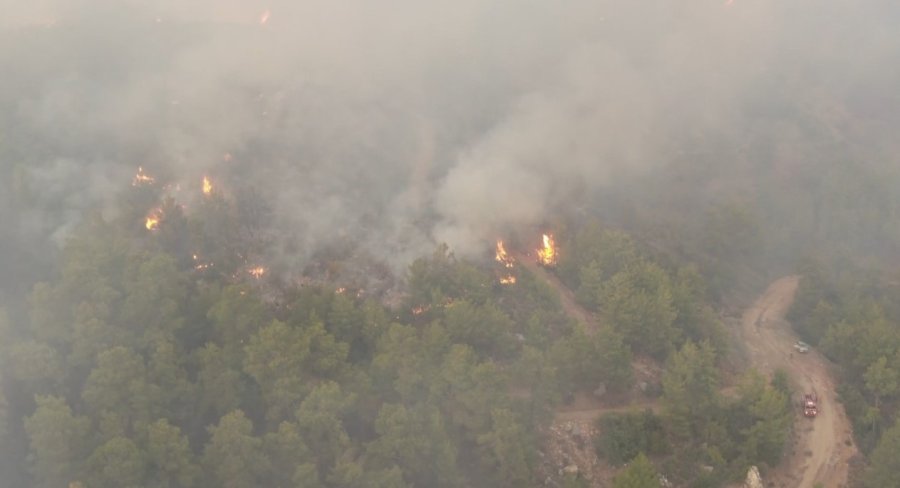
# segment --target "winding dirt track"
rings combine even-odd
[[[576,301],[575,295],[573,291],[562,283],[556,275],[547,271],[544,267],[538,264],[535,257],[531,254],[521,253],[513,253],[514,260],[523,266],[557,291],[559,295],[562,307],[569,317],[574,318],[584,325],[587,333],[592,334],[597,330],[598,324],[593,314],[579,305]]]
[[[793,345],[798,339],[784,317],[793,302],[800,277],[795,275],[781,278],[772,283],[755,303],[744,312],[738,332],[753,367],[766,375],[778,368],[786,369],[798,391],[792,400],[796,417],[792,444],[783,463],[766,474],[767,485],[785,488],[812,488],[819,482],[826,488],[841,488],[847,486],[849,462],[858,452],[853,442],[851,425],[842,406],[837,400],[834,381],[831,376],[829,362],[815,350],[802,354],[793,351]],[[527,255],[518,254],[515,259],[558,291],[564,310],[572,317],[582,322],[590,334],[597,330],[597,322],[594,316],[576,303],[574,293]],[[574,405],[558,409],[555,421],[590,420],[606,412],[644,408],[659,409],[658,405],[650,401],[644,403],[613,407],[598,405],[595,398],[578,398]],[[799,405],[803,394],[809,392],[818,396],[819,414],[814,420],[802,416]]]
[[[794,298],[799,282],[799,276],[788,276],[775,281],[755,303],[743,313],[739,334],[749,355],[750,362],[761,372],[770,374],[777,368],[785,368],[798,390],[794,398],[796,416],[794,443],[784,463],[766,475],[767,482],[774,482],[775,486],[789,488],[812,488],[817,482],[828,488],[837,488],[846,486],[850,459],[858,452],[852,441],[851,425],[841,405],[837,401],[833,380],[830,375],[828,361],[814,349],[805,355],[794,352],[792,346],[797,339],[784,317]],[[799,401],[804,392],[812,392],[818,395],[819,415],[814,419],[807,419],[800,415]]]

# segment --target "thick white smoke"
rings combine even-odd
[[[818,88],[835,92],[894,78],[882,63],[900,45],[888,22],[897,9],[883,2],[743,1],[567,1],[561,2],[462,0],[450,2],[391,1],[118,1],[96,0],[25,2],[0,0],[0,63],[6,71],[0,83],[0,110],[4,137],[0,150],[0,171],[8,189],[15,171],[43,189],[17,224],[31,236],[60,239],[86,209],[108,205],[119,177],[124,187],[137,165],[191,185],[210,172],[225,186],[249,185],[265,195],[275,210],[283,241],[274,243],[272,254],[296,263],[334,241],[380,242],[368,248],[399,265],[445,241],[461,254],[483,253],[498,233],[546,222],[572,203],[573,194],[602,192],[622,172],[653,171],[669,163],[686,144],[723,135],[734,141],[753,114],[755,101],[823,72],[834,77]],[[272,14],[264,26],[258,21],[265,10]],[[859,47],[867,50],[867,62],[855,54]],[[837,42],[821,29],[837,29]]]

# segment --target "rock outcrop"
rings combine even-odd
[[[748,472],[747,476],[743,485],[743,488],[765,488],[761,478],[758,468],[752,465]]]

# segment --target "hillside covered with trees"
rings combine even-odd
[[[564,313],[557,292],[521,266],[514,269],[516,284],[500,284],[498,277],[508,270],[494,260],[460,260],[445,248],[412,263],[392,307],[362,289],[321,279],[301,285],[268,277],[274,272],[243,257],[253,255],[255,239],[224,239],[228,236],[250,235],[236,202],[214,191],[189,212],[170,199],[152,213],[159,221],[149,226],[144,208],[158,197],[152,184],[126,190],[126,211],[115,220],[87,219],[67,243],[53,279],[36,285],[30,294],[27,318],[3,315],[4,472],[17,473],[2,482],[51,487],[77,482],[87,486],[328,486],[539,486],[541,437],[566,396],[604,384],[613,394],[634,388],[632,358],[639,354],[668,366],[657,390],[666,409],[660,418],[652,413],[603,418],[604,434],[598,452],[619,464],[645,453],[675,480],[711,483],[742,476],[749,464],[776,463],[790,423],[784,382],[770,385],[752,373],[741,382],[739,399],[727,400],[720,395],[719,359],[728,352],[724,329],[709,304],[702,276],[690,265],[674,266],[643,249],[625,233],[592,224],[577,230],[560,250],[559,274],[571,282],[584,306],[602,312],[600,329],[590,331]],[[714,465],[713,477],[701,475],[700,465]],[[353,265],[336,259],[331,267]]]
[[[900,91],[900,4],[887,0],[778,0],[550,2],[371,0],[13,1],[0,4],[0,290],[0,488],[207,487],[652,487],[720,487],[741,480],[754,465],[766,476],[807,455],[799,445],[798,372],[751,362],[741,315],[768,284],[790,278],[790,325],[777,315],[778,353],[791,360],[792,329],[809,344],[854,427],[833,445],[852,447],[849,488],[900,488],[900,196]],[[844,479],[817,479],[832,488]]]

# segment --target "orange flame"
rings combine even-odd
[[[154,230],[158,229],[161,219],[161,209],[155,209],[145,218],[145,226],[147,230]]]
[[[152,184],[156,180],[152,177],[144,173],[142,168],[140,165],[137,173],[134,177],[132,181],[132,186],[138,186],[144,184]]]
[[[265,274],[267,270],[263,267],[262,266],[258,266],[248,270],[248,273],[255,278],[258,279],[263,278],[261,277]]]
[[[214,266],[214,263],[210,262],[206,263],[200,263],[198,262],[193,268],[198,271],[200,271],[208,269]],[[192,257],[193,261],[197,262],[199,258],[198,258],[197,254],[192,254]]]
[[[208,196],[212,194],[213,186],[210,179],[206,176],[204,176],[202,182],[202,190],[204,194]]]
[[[510,275],[505,277],[500,278],[500,283],[505,285],[514,284],[516,283],[516,277],[514,276]]]
[[[547,234],[543,234],[543,247],[537,251],[539,262],[546,266],[554,266],[557,262],[558,254],[554,240],[552,235]]]
[[[265,9],[260,16],[259,23],[261,25],[266,25],[268,22],[271,16],[271,12],[269,9]]]
[[[430,304],[427,304],[418,306],[412,308],[411,311],[413,315],[420,315],[431,310],[433,306]],[[436,305],[443,308],[449,308],[457,305],[454,299],[448,296],[443,302],[443,303]]]
[[[507,268],[514,268],[514,258],[510,257],[505,249],[504,244],[502,240],[498,240],[496,243],[496,247],[495,260],[500,263],[501,263]]]

